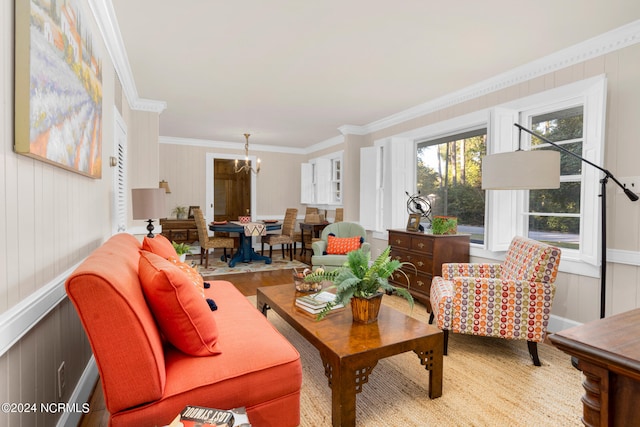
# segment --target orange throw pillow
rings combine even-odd
[[[153,253],[158,255],[165,259],[169,259],[170,257],[179,258],[171,242],[165,237],[162,235],[158,234],[151,238],[145,236],[142,243],[142,249]]]
[[[186,263],[182,262],[177,258],[173,257],[170,257],[167,259],[187,275],[188,279],[198,288],[204,298],[204,281],[202,275],[193,267]]]
[[[331,254],[343,255],[347,253],[360,248],[362,241],[362,236],[347,237],[343,238],[337,237],[332,234],[328,234],[328,239],[326,253]]]
[[[218,331],[214,316],[205,299],[184,272],[171,262],[151,252],[140,251],[139,274],[143,292],[161,331],[168,341],[184,353],[195,356],[208,356],[221,353],[217,346]]]

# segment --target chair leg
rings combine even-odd
[[[539,361],[537,346],[537,342],[531,341],[527,341],[528,348],[530,356],[535,366],[541,366],[540,359]]]
[[[204,252],[204,248],[201,247],[200,258],[200,265],[202,265],[203,261]]]
[[[227,257],[227,248],[223,248],[223,258],[226,263]]]
[[[447,329],[443,330],[443,345],[444,343],[443,350],[443,355],[447,355],[448,353],[448,346],[449,330],[445,330]]]
[[[210,249],[206,249],[205,258],[205,268],[208,268],[209,250]]]
[[[295,250],[294,251],[294,246],[293,244],[289,244],[288,246],[289,250],[290,260],[291,262],[293,259],[293,253]]]
[[[261,245],[261,255],[264,256],[264,242],[262,242]]]
[[[430,314],[428,322],[429,324],[433,324],[434,318],[434,313],[433,310]]]
[[[272,245],[270,245],[269,248],[269,258],[272,258]]]
[[[285,243],[281,244],[282,256],[283,260],[285,257],[285,244],[283,244]]]

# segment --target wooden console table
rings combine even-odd
[[[640,408],[638,404],[640,397],[640,309],[635,309],[630,311],[591,322],[550,335],[549,338],[554,345],[577,360],[576,367],[583,372],[585,378],[583,382],[585,393],[582,398],[583,406],[583,424],[587,426],[627,426],[640,420]]]
[[[391,257],[402,262],[409,262],[416,267],[417,272],[409,266],[402,269],[407,275],[410,281],[409,290],[415,299],[426,305],[428,312],[431,312],[430,297],[430,289],[432,278],[441,275],[443,263],[465,263],[469,262],[470,238],[469,234],[443,235],[436,235],[395,229],[389,231],[388,243],[391,248]],[[395,272],[390,280],[394,286],[399,286],[407,288],[407,283],[405,278],[400,272]]]
[[[162,228],[162,235],[166,237],[169,241],[179,243],[185,243],[190,244],[199,241],[198,230],[194,219],[183,219],[182,220],[161,218],[159,221]]]

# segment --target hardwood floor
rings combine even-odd
[[[246,273],[215,276],[215,280],[227,280],[233,283],[243,295],[248,296],[255,295],[258,287],[278,285],[292,281],[291,270],[276,270],[273,271]],[[77,427],[108,427],[109,414],[105,406],[104,398],[100,379],[98,379],[90,400],[90,412],[84,415],[80,421]],[[302,262],[310,263],[310,256],[308,251],[306,257],[298,254],[294,257]],[[220,254],[213,253],[218,256],[223,255],[220,249]],[[195,257],[197,264],[200,258]]]

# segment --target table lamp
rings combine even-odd
[[[154,238],[153,229],[153,218],[160,218],[165,216],[165,208],[166,190],[163,188],[141,188],[139,189],[132,189],[132,200],[133,220],[146,220],[148,223],[147,228],[148,232],[147,237]]]

